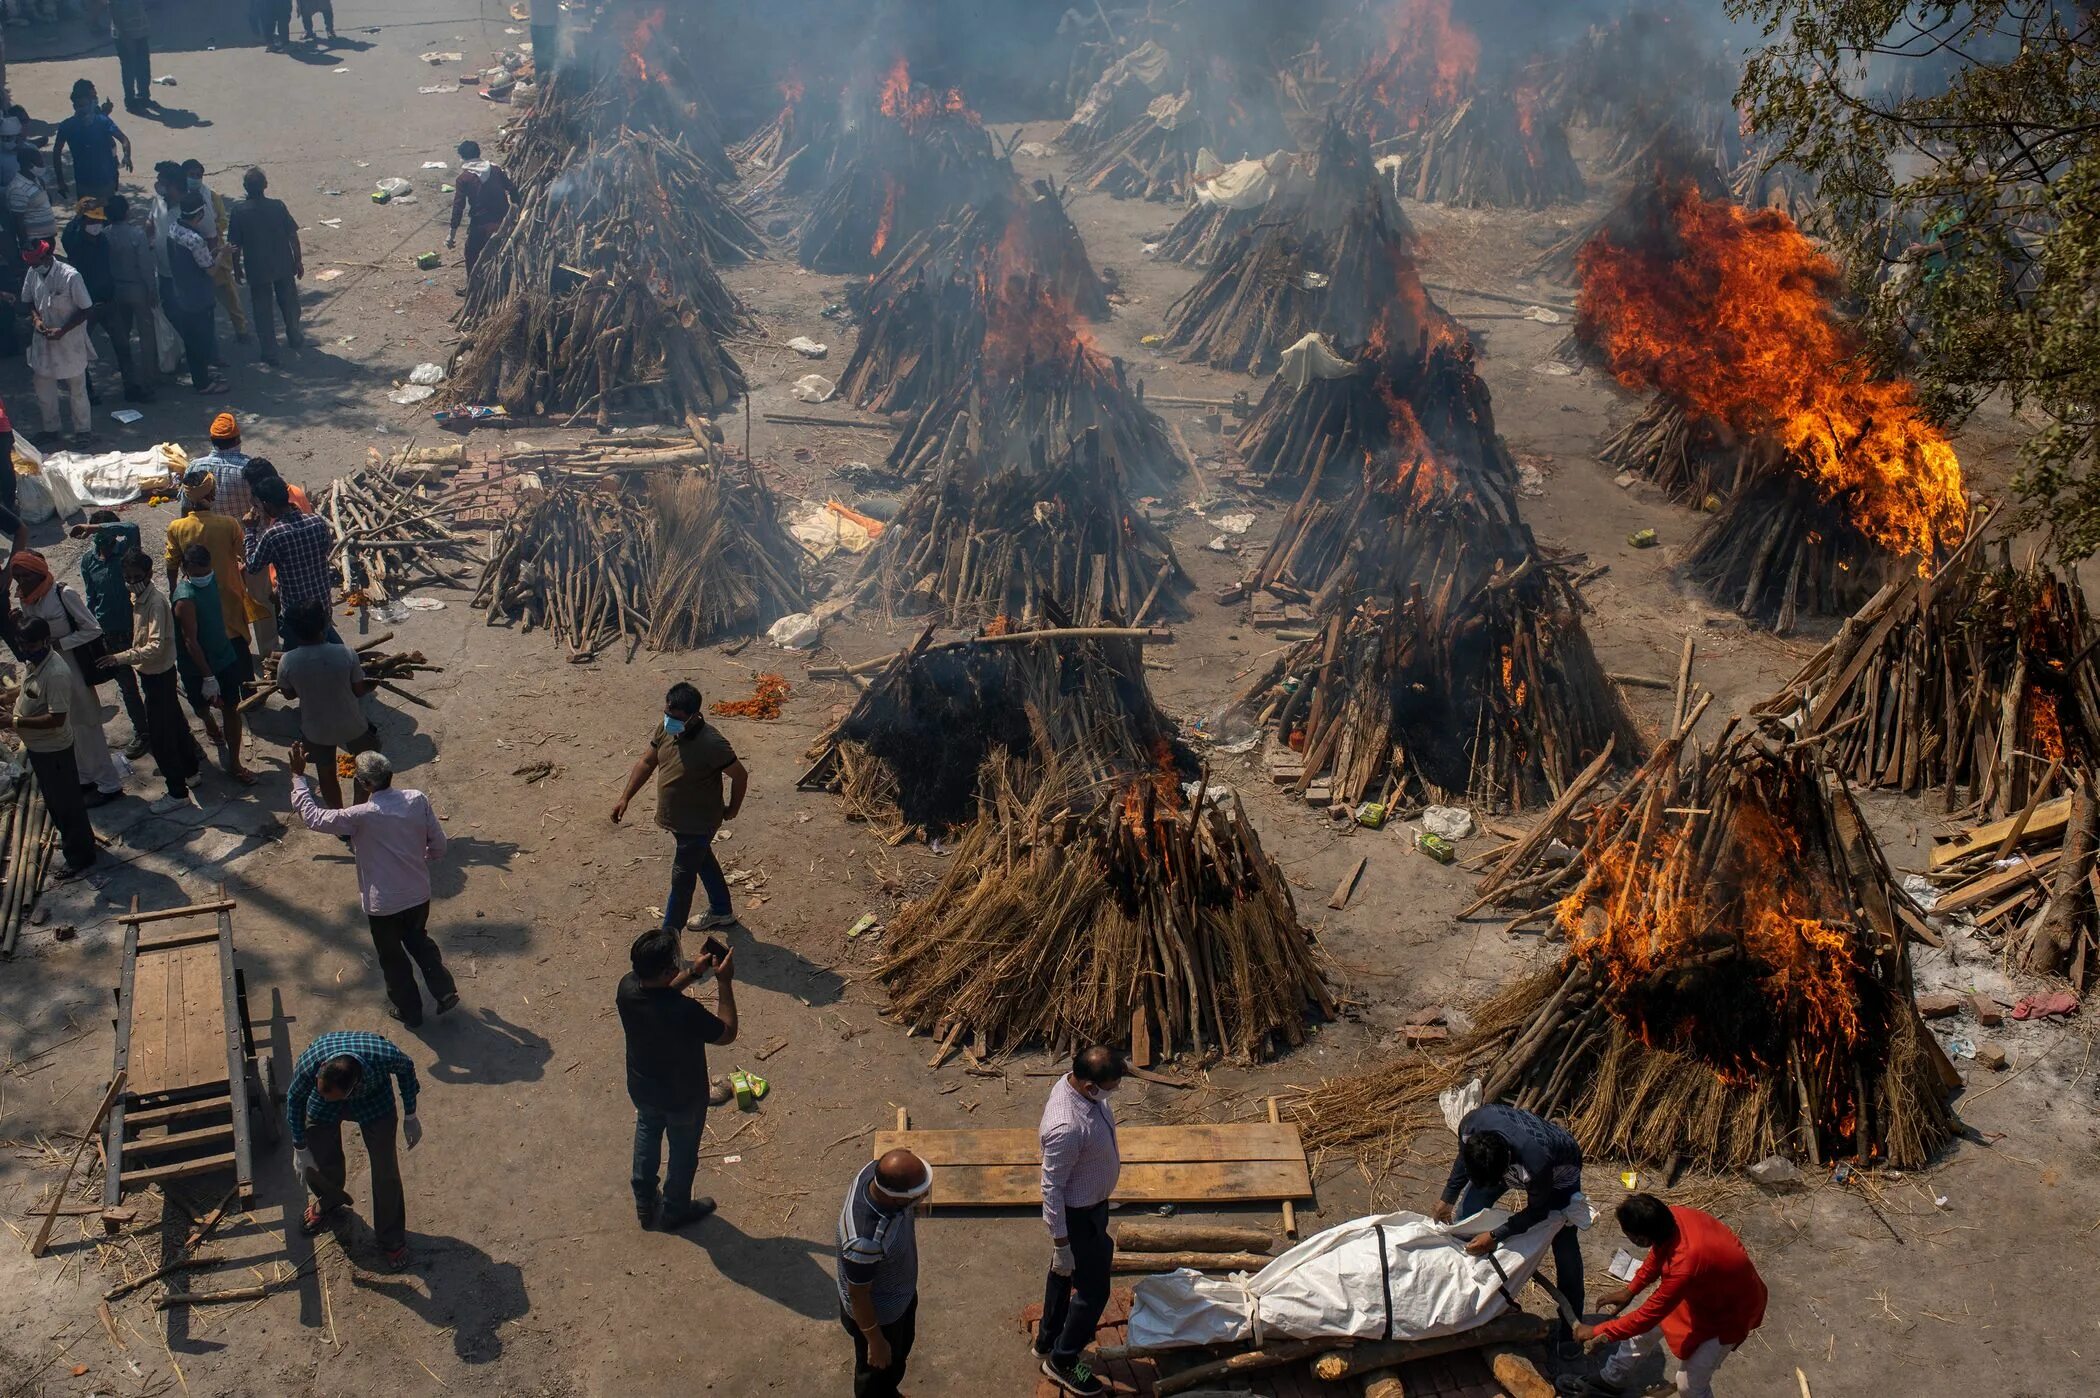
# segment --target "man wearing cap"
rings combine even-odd
[[[81,276],[94,307],[89,327],[102,329],[121,378],[125,401],[139,401],[141,383],[130,352],[129,322],[116,302],[113,262],[107,238],[109,230],[108,213],[101,199],[83,194],[77,203],[75,214],[60,235],[64,254]]]
[[[57,125],[51,151],[52,170],[60,177],[59,191],[65,193],[60,157],[69,147],[73,154],[74,184],[77,195],[105,201],[116,193],[119,180],[118,147],[122,148],[122,169],[127,172],[134,168],[131,142],[109,115],[99,109],[93,84],[84,79],[75,83],[72,94],[73,114]]]
[[[228,391],[227,382],[214,366],[219,358],[215,317],[217,286],[213,270],[218,260],[216,229],[205,194],[193,189],[180,194],[179,215],[165,227],[170,283],[163,305],[182,340],[193,388],[200,394],[222,394]]]
[[[346,838],[355,857],[360,896],[390,1000],[388,1015],[412,1029],[423,1022],[423,1005],[414,974],[419,967],[440,1016],[458,1004],[456,985],[427,929],[431,898],[430,864],[444,856],[448,842],[428,799],[420,790],[393,788],[391,765],[381,752],[364,752],[356,758],[354,791],[358,803],[342,809],[326,809],[316,802],[306,779],[307,752],[303,743],[293,744],[288,759],[294,809],[309,830]]]
[[[636,1112],[631,1182],[640,1227],[673,1230],[705,1218],[716,1209],[713,1198],[691,1196],[710,1093],[706,1048],[734,1043],[738,1027],[731,951],[709,952],[681,965],[677,935],[659,928],[636,937],[630,948],[631,971],[617,985],[615,1005],[623,1028],[628,1091]],[[712,973],[717,986],[717,1004],[712,1013],[685,992],[689,985]],[[658,1181],[659,1161],[665,1162],[661,1196]]]
[[[463,264],[470,277],[487,245],[511,209],[515,189],[506,171],[497,163],[484,159],[477,141],[463,139],[456,151],[463,163],[455,189],[447,247],[455,246],[462,217],[466,217],[468,232]]]
[[[931,1168],[910,1149],[899,1148],[861,1166],[849,1188],[836,1227],[836,1258],[842,1322],[854,1342],[854,1398],[897,1398],[915,1336],[918,1270],[915,1225],[916,1205],[932,1188]]]
[[[92,441],[91,409],[87,394],[86,372],[91,357],[86,326],[94,303],[78,270],[56,257],[53,240],[45,236],[29,243],[21,255],[28,267],[20,299],[31,308],[32,336],[27,353],[46,438],[56,439],[60,432],[59,394],[64,387],[75,430],[72,443],[76,449],[86,448]]]

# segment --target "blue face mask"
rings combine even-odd
[[[684,730],[687,721],[667,714],[663,720],[663,729],[666,734],[675,737],[679,736]]]

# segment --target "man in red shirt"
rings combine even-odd
[[[1682,1398],[1712,1398],[1711,1378],[1718,1366],[1763,1322],[1767,1289],[1736,1235],[1716,1218],[1698,1210],[1669,1206],[1651,1194],[1633,1194],[1617,1207],[1617,1219],[1630,1244],[1649,1253],[1630,1284],[1596,1297],[1597,1307],[1618,1316],[1602,1325],[1573,1327],[1576,1340],[1617,1343],[1598,1378],[1563,1377],[1559,1391],[1580,1398],[1617,1398],[1631,1391],[1629,1381],[1643,1359],[1654,1352],[1656,1326],[1681,1364],[1676,1383]],[[1652,1283],[1655,1291],[1632,1313],[1616,1315]]]

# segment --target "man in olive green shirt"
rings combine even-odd
[[[633,766],[624,792],[610,815],[616,825],[623,820],[630,802],[654,771],[657,782],[657,825],[674,835],[675,847],[671,885],[661,928],[675,934],[683,930],[692,907],[696,882],[706,888],[710,910],[699,926],[704,930],[736,926],[728,885],[711,845],[721,824],[737,817],[748,787],[748,773],[725,736],[702,718],[702,697],[695,686],[681,681],[667,692],[662,721],[651,728],[644,751]],[[722,788],[725,777],[729,787],[726,799]]]

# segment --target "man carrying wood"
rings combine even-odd
[[[673,835],[675,844],[671,885],[663,912],[662,929],[675,935],[683,931],[691,910],[696,882],[706,888],[710,910],[699,925],[706,930],[737,926],[729,888],[711,845],[721,825],[736,818],[746,795],[749,775],[726,737],[702,718],[702,696],[694,685],[680,681],[667,691],[662,719],[649,730],[644,751],[631,768],[626,788],[610,814],[614,824],[621,823],[632,799],[654,771],[657,783],[657,825]],[[730,785],[726,801],[722,790],[725,777]]]
[[[408,1263],[403,1189],[395,1145],[396,1104],[393,1081],[400,1080],[399,1120],[402,1138],[412,1151],[423,1136],[417,1112],[420,1085],[411,1059],[382,1036],[363,1031],[337,1031],[321,1035],[298,1057],[286,1095],[286,1111],[296,1173],[314,1196],[303,1215],[302,1230],[309,1237],[331,1228],[340,1236],[346,1226],[345,1213],[352,1201],[345,1189],[346,1165],[340,1123],[346,1118],[358,1124],[366,1146],[372,1181],[375,1237],[389,1267],[398,1270]]]
[[[1432,1216],[1439,1224],[1471,1216],[1496,1204],[1509,1189],[1522,1189],[1526,1205],[1492,1230],[1480,1232],[1466,1244],[1466,1251],[1476,1256],[1490,1255],[1503,1242],[1529,1231],[1555,1212],[1565,1210],[1581,1188],[1582,1156],[1579,1145],[1565,1129],[1532,1113],[1492,1103],[1470,1111],[1458,1125],[1460,1148]],[[1553,1249],[1557,1285],[1570,1304],[1579,1305],[1584,1295],[1584,1269],[1579,1238],[1574,1225],[1564,1223],[1554,1236]],[[1557,1339],[1571,1338],[1565,1318],[1556,1324]]]
[[[1615,1212],[1630,1245],[1650,1251],[1631,1282],[1597,1297],[1597,1307],[1618,1317],[1598,1326],[1575,1326],[1575,1338],[1588,1344],[1617,1343],[1598,1377],[1562,1376],[1557,1390],[1574,1398],[1617,1398],[1634,1391],[1631,1378],[1643,1359],[1655,1352],[1657,1326],[1681,1364],[1675,1383],[1681,1398],[1712,1398],[1711,1380],[1719,1365],[1763,1322],[1768,1290],[1737,1236],[1713,1216],[1694,1209],[1669,1206],[1655,1196],[1643,1193],[1629,1196]],[[1652,1284],[1656,1287],[1645,1302],[1631,1314],[1617,1315],[1635,1295]]]
[[[1070,1072],[1057,1080],[1042,1114],[1039,1130],[1042,1158],[1042,1214],[1054,1246],[1036,1344],[1042,1373],[1068,1393],[1088,1398],[1108,1392],[1081,1355],[1092,1342],[1110,1297],[1114,1244],[1108,1229],[1110,1201],[1121,1170],[1115,1122],[1107,1099],[1120,1085],[1126,1070],[1122,1055],[1114,1048],[1096,1045],[1077,1052]]]
[[[916,1205],[932,1187],[931,1169],[910,1149],[898,1148],[861,1167],[847,1193],[836,1229],[836,1254],[843,1323],[855,1346],[853,1398],[897,1398],[915,1335],[918,1269],[915,1226]]]

